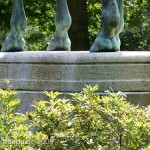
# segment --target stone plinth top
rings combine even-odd
[[[150,51],[138,52],[131,52],[125,51],[121,52],[93,53],[82,51],[75,52],[65,51],[41,51],[27,51],[25,52],[18,52],[0,53],[0,88],[6,89],[7,87],[6,83],[4,82],[6,78],[10,81],[10,85],[17,91],[20,93],[23,100],[22,102],[23,108],[28,111],[29,106],[35,99],[44,97],[43,91],[59,91],[64,95],[68,95],[68,93],[80,92],[86,85],[99,85],[99,91],[97,92],[102,93],[106,90],[112,89],[115,91],[119,91],[126,92],[130,101],[141,104],[145,105],[149,104],[150,96]]]
[[[5,53],[1,52],[0,55],[0,63],[38,63],[57,64],[81,64],[101,63],[150,63],[150,51],[144,51],[140,52],[134,51],[111,52],[103,53],[93,53],[82,51],[71,51],[73,52],[67,51],[27,51],[23,52],[13,52]]]

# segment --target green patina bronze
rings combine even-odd
[[[102,28],[101,32],[100,32],[90,50],[92,52],[112,52],[119,51],[120,49],[121,42],[120,41],[119,35],[123,29],[124,27],[124,21],[123,10],[124,0],[102,0],[102,15],[101,13]]]
[[[14,52],[23,51],[24,49],[25,43],[22,33],[25,29],[27,25],[27,22],[25,13],[23,4],[23,0],[12,0],[12,8],[13,6],[12,12],[11,21],[10,19],[11,30],[5,41],[5,42],[1,50],[3,52]]]
[[[56,0],[56,3],[57,7],[55,20],[56,30],[52,38],[51,39],[49,44],[47,48],[48,51],[52,51],[56,50],[54,51],[61,50],[71,50],[71,42],[68,36],[68,29],[70,28],[72,21],[68,8],[67,4],[67,0]]]
[[[92,52],[112,52],[119,51],[120,49],[121,42],[120,41],[119,35],[123,29],[124,27],[124,21],[123,10],[124,0],[102,0],[102,15],[101,13],[102,28],[101,32],[100,32],[90,50]],[[25,42],[23,36],[23,31],[25,30],[27,23],[26,17],[23,4],[23,0],[12,0],[13,8],[12,14],[10,22],[11,28],[11,30],[5,41],[5,42],[1,50],[3,52],[15,52],[22,51],[24,50]],[[67,0],[56,0],[56,5],[57,7],[55,20],[56,30],[48,45],[47,50],[50,51],[64,50],[68,51],[71,50],[71,42],[68,35],[68,29],[70,28],[72,21],[68,8],[67,4]]]

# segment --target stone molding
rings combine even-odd
[[[140,52],[134,51],[129,51],[111,52],[97,53],[93,53],[82,51],[72,51],[74,52],[66,51],[55,51],[51,52],[45,51],[26,51],[24,52],[15,52],[5,53],[1,52],[0,55],[0,63],[27,63],[25,62],[32,63],[51,63],[62,64],[67,63],[76,64],[95,63],[104,63],[102,62],[109,63],[150,63],[150,51],[144,51]]]
[[[128,99],[135,103],[140,103],[144,105],[150,104],[150,52],[146,51],[142,52],[129,52],[125,51],[121,52],[101,53],[93,53],[82,51],[77,52],[59,51],[44,51],[40,52],[32,51],[30,52],[20,52],[0,53],[0,87],[5,89],[7,85],[3,81],[6,79],[10,80],[10,85],[22,95],[23,102],[22,102],[25,106],[27,102],[31,102],[39,97],[42,98],[43,92],[44,90],[53,91],[59,91],[66,95],[71,92],[79,92],[87,85],[92,85],[99,84],[99,90],[98,92],[102,94],[105,90],[109,90],[110,86],[114,91],[120,91],[124,92],[128,94]]]

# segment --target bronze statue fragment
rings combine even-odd
[[[102,12],[101,16],[102,28],[101,32],[100,32],[90,50],[92,52],[115,52],[120,50],[120,46],[121,44],[120,40],[119,35],[123,29],[124,27],[124,23],[123,10],[124,0],[102,0]]]
[[[10,22],[11,28],[11,30],[5,41],[5,42],[1,50],[3,52],[14,52],[23,51],[24,49],[25,43],[22,33],[25,29],[27,25],[27,22],[25,13],[23,4],[23,0],[12,0],[12,14]]]
[[[68,8],[67,4],[67,0],[56,0],[56,5],[57,7],[55,20],[56,30],[52,38],[51,39],[49,44],[47,48],[48,51],[67,50],[71,50],[71,42],[68,35],[68,29],[70,28],[72,21]]]

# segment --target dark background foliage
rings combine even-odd
[[[71,39],[72,43],[72,50],[88,50],[99,32],[101,28],[100,20],[101,8],[101,0],[90,0],[89,4],[86,0],[68,0],[68,4],[73,21],[72,25],[69,31],[69,35]],[[28,21],[28,26],[24,35],[26,41],[26,45],[25,50],[45,50],[50,39],[55,30],[54,18],[55,14],[55,1],[43,0],[24,0],[24,4],[27,17]],[[123,31],[120,36],[122,43],[121,50],[140,50],[138,51],[150,50],[150,14],[149,10],[150,6],[150,0],[129,0],[125,2],[125,27]],[[0,47],[1,47],[10,29],[10,25],[9,21],[11,16],[11,0],[0,0],[0,28],[1,32],[0,37]]]

